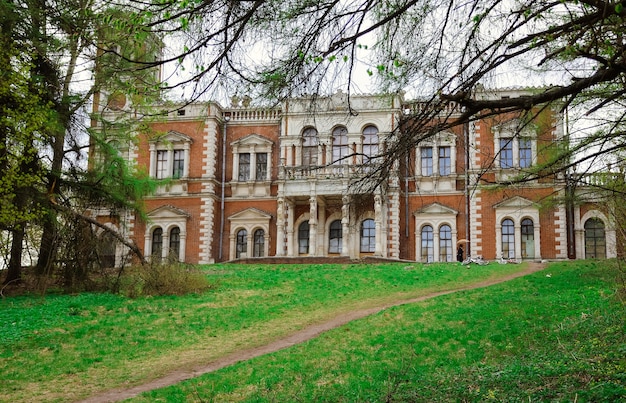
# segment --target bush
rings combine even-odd
[[[178,295],[183,295],[191,293],[202,293],[215,287],[202,271],[192,266],[179,263],[167,263],[165,264],[152,264],[141,266],[137,266],[126,270],[119,280],[119,292],[130,297],[149,296]]]

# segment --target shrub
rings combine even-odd
[[[166,263],[164,264],[152,264],[141,266],[137,266],[127,269],[121,277],[119,281],[119,292],[130,297],[148,296],[179,295],[183,295],[191,293],[202,293],[215,287],[202,271],[192,266],[179,263]]]

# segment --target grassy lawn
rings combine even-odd
[[[324,334],[315,340],[140,397],[137,401],[344,401],[519,400],[537,399],[591,400],[623,394],[626,350],[624,307],[613,298],[615,271],[596,263],[558,264],[533,276],[481,290],[469,291],[392,309]],[[11,298],[0,301],[1,340],[0,351],[1,401],[71,401],[113,388],[139,384],[179,368],[205,363],[240,349],[253,347],[343,312],[455,288],[518,271],[521,266],[492,264],[467,270],[457,264],[391,264],[383,265],[236,266],[212,265],[205,269],[217,288],[202,295],[132,299],[106,294]]]

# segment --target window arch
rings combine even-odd
[[[247,231],[244,229],[242,229],[237,232],[236,239],[236,258],[247,257]]]
[[[98,248],[101,266],[104,268],[111,268],[115,267],[116,259],[116,250],[118,241],[111,233],[107,232],[103,232],[101,236],[99,237]]]
[[[515,231],[514,224],[513,220],[509,219],[504,219],[502,222],[502,257],[506,259],[509,258],[515,258]]]
[[[329,231],[329,253],[342,253],[342,227],[341,220],[335,220],[330,224]]]
[[[303,139],[302,161],[302,165],[307,166],[313,166],[318,164],[318,133],[316,129],[312,127],[309,127],[304,130],[302,135]]]
[[[374,125],[369,125],[364,128],[363,133],[363,153],[365,157],[364,163],[370,162],[370,160],[378,155],[379,151],[378,145],[379,143],[378,130]]]
[[[180,236],[181,232],[180,228],[176,226],[170,230],[169,243],[169,252],[168,256],[170,260],[175,261],[179,261],[180,251]]]
[[[253,246],[253,256],[256,257],[263,257],[264,255],[265,239],[265,231],[262,229],[258,229],[254,231]]]
[[[298,254],[309,254],[309,221],[304,221],[299,225],[298,230]]]
[[[524,218],[521,222],[521,255],[523,259],[534,258],[535,253],[534,249],[534,223],[532,219],[528,218]]]
[[[367,219],[362,222],[361,226],[360,237],[360,251],[365,253],[370,252],[375,252],[375,223],[373,219]]]
[[[604,222],[598,218],[590,218],[584,223],[585,241],[585,258],[594,258],[601,259],[606,258],[606,238]]]
[[[434,262],[434,240],[433,227],[429,225],[425,225],[421,231],[421,255],[422,261],[427,262]]]
[[[444,262],[449,262],[453,261],[452,236],[452,231],[449,225],[445,224],[440,227],[439,232],[439,261]]]
[[[153,230],[152,235],[152,240],[151,255],[154,260],[158,261],[162,258],[163,238],[163,232],[162,228],[158,227]]]
[[[345,159],[347,157],[349,148],[348,141],[347,129],[343,126],[339,126],[334,129],[332,133],[333,142],[332,153],[332,159],[333,163],[344,164],[349,164]]]

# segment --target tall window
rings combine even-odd
[[[171,261],[178,261],[180,254],[180,228],[175,227],[170,230],[169,245],[169,254],[168,256]]]
[[[338,127],[333,130],[333,146],[332,151],[333,159],[333,163],[343,164],[347,164],[350,162],[344,159],[348,156],[348,148],[349,150],[348,142],[347,129],[344,127]]]
[[[103,268],[111,268],[115,266],[117,241],[114,236],[107,232],[104,232],[100,238],[98,244],[98,251],[100,254],[100,262]]]
[[[513,168],[513,138],[500,138],[500,168],[504,169]]]
[[[179,178],[183,177],[184,167],[184,151],[182,150],[173,150],[173,167],[172,178],[178,179]]]
[[[247,231],[244,229],[242,229],[237,232],[236,241],[236,258],[239,258],[243,256],[247,256]]]
[[[263,229],[257,229],[254,233],[254,245],[253,256],[256,257],[262,257],[264,256],[265,234],[265,233]]]
[[[515,233],[514,224],[511,219],[506,219],[502,221],[502,257],[506,259],[515,257]]]
[[[341,253],[342,249],[342,225],[340,220],[335,220],[330,224],[329,233],[329,253]]]
[[[267,153],[257,153],[256,156],[256,180],[258,181],[262,181],[267,179]]]
[[[535,254],[534,251],[534,224],[532,220],[528,218],[526,218],[521,221],[521,254],[523,259],[529,258],[533,258]]]
[[[373,219],[367,219],[362,222],[361,226],[360,241],[360,252],[375,252],[375,223]]]
[[[378,129],[374,126],[367,126],[363,132],[364,139],[363,140],[363,153],[365,156],[364,162],[367,163],[373,158],[377,156],[379,151],[378,148]]]
[[[520,168],[529,168],[532,164],[532,151],[531,140],[528,138],[519,138],[519,164]]]
[[[433,151],[432,147],[421,147],[421,170],[422,176],[432,176],[433,172]]]
[[[305,221],[300,224],[298,231],[298,254],[309,254],[309,221]]]
[[[443,262],[449,262],[453,261],[452,236],[451,227],[448,225],[442,225],[439,230],[439,260]]]
[[[431,225],[427,225],[422,228],[421,235],[421,255],[422,261],[427,262],[434,262],[434,244],[433,229]]]
[[[304,130],[303,135],[303,144],[302,161],[302,165],[307,166],[313,166],[318,164],[317,157],[318,159],[318,143],[317,130],[311,127]]]
[[[163,239],[163,230],[160,228],[155,228],[152,233],[152,248],[151,252],[152,258],[158,261],[162,257]]]
[[[158,179],[162,179],[167,178],[167,164],[168,166],[167,159],[168,151],[162,150],[158,150],[157,152],[156,169],[156,178]]]
[[[239,156],[239,164],[238,181],[246,181],[250,179],[250,153],[240,153]]]
[[[585,234],[585,258],[593,258],[602,259],[606,257],[606,240],[604,223],[599,218],[591,218],[585,222],[584,226]]]
[[[443,147],[439,147],[439,159],[438,161],[439,165],[439,175],[443,176],[447,176],[451,174],[451,147],[447,146]]]

